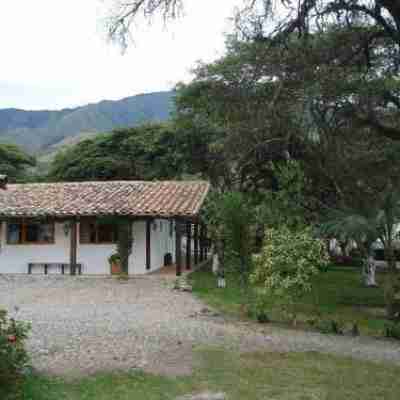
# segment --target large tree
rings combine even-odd
[[[298,102],[293,99],[294,88],[291,82],[283,84],[284,70],[277,50],[271,52],[265,44],[257,42],[245,43],[232,39],[228,44],[228,54],[212,64],[201,64],[196,68],[194,81],[187,85],[180,85],[176,96],[177,110],[176,122],[187,135],[191,134],[191,138],[203,139],[200,155],[203,163],[202,170],[215,185],[223,190],[258,191],[272,184],[273,176],[269,162],[284,160],[291,157],[300,157],[304,147],[302,135],[302,118]]]
[[[383,137],[400,140],[400,89],[399,84],[400,36],[400,2],[393,0],[243,0],[243,8],[236,17],[238,29],[244,39],[269,39],[271,43],[284,42],[289,50],[292,46],[292,36],[296,36],[304,53],[309,56],[302,70],[305,80],[317,82],[320,86],[321,94],[326,102],[331,98],[344,114],[356,124],[366,127],[378,133]],[[166,19],[175,18],[184,4],[184,0],[133,0],[129,2],[116,1],[114,11],[110,18],[109,30],[110,36],[121,41],[125,44],[132,22],[142,15],[148,18],[160,13]],[[314,52],[315,34],[328,33],[335,33],[324,37],[326,53],[322,54]],[[350,79],[355,67],[359,68],[361,73],[355,83]]]
[[[309,57],[325,55],[325,42],[333,40],[337,32],[331,32],[313,38],[311,55],[302,52],[302,41],[293,36],[290,49],[283,42],[272,46],[269,40],[238,41],[235,37],[229,41],[227,55],[210,64],[200,64],[195,71],[195,79],[189,85],[181,85],[177,93],[177,116],[176,121],[188,140],[197,146],[196,159],[201,172],[222,190],[237,190],[255,193],[276,187],[277,180],[270,162],[281,163],[289,159],[301,160],[308,182],[307,187],[308,195],[315,198],[314,207],[353,206],[352,201],[361,193],[379,192],[389,177],[399,175],[400,164],[397,160],[399,145],[391,139],[382,136],[372,129],[356,122],[343,111],[344,101],[340,95],[330,95],[336,86],[348,85],[361,79],[363,72],[355,67],[346,83],[338,68],[335,80],[327,82],[324,88],[314,79],[304,79]]]
[[[146,125],[140,127],[120,129],[108,134],[102,134],[94,138],[83,141],[76,145],[69,148],[58,154],[52,163],[49,174],[51,179],[69,181],[100,180],[119,179],[123,180],[132,179],[141,179],[145,180],[174,178],[178,176],[181,170],[179,147],[176,142],[177,136],[174,127],[167,125]]]
[[[8,176],[11,181],[22,180],[26,178],[26,168],[35,165],[35,158],[27,154],[15,145],[9,144],[0,144],[0,174],[4,174]]]

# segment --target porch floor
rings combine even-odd
[[[195,257],[192,257],[191,264],[191,269],[187,269],[186,264],[186,257],[183,257],[184,259],[182,263],[182,267],[181,271],[183,276],[190,274],[190,273],[199,268],[207,262],[210,261],[210,256],[207,260],[201,261],[199,261],[197,265],[195,265],[194,258]],[[170,264],[172,265],[162,267],[162,268],[156,271],[150,273],[149,275],[155,275],[172,276],[176,276],[176,264]]]

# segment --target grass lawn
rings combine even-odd
[[[225,392],[230,400],[257,399],[292,400],[308,399],[325,400],[360,400],[397,399],[400,392],[400,368],[312,353],[292,353],[288,354],[270,353],[257,353],[240,355],[220,349],[200,349],[196,351],[202,362],[192,376],[176,378],[171,378],[148,375],[143,373],[102,375],[87,378],[69,383],[57,378],[33,377],[24,384],[21,399],[26,400],[162,400],[174,399],[178,396],[190,393],[198,393],[204,391]]]
[[[383,293],[381,288],[367,288],[362,285],[359,268],[331,266],[327,272],[320,273],[314,280],[313,292],[298,300],[295,307],[300,321],[300,326],[304,327],[305,321],[318,317],[324,320],[337,320],[350,330],[352,323],[357,323],[362,334],[369,335],[382,335],[386,321],[384,315]],[[227,279],[227,289],[216,289],[216,280],[210,271],[202,270],[193,273],[190,277],[194,293],[211,306],[216,308],[229,315],[248,319],[248,313],[245,306],[247,294],[242,292],[236,280],[232,277]],[[284,322],[284,318],[280,310],[272,306],[266,311],[272,320],[278,322]],[[378,275],[376,280],[381,281],[382,276]]]

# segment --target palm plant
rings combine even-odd
[[[326,221],[322,226],[322,232],[331,237],[339,237],[344,235],[356,242],[357,246],[364,258],[364,266],[367,266],[372,255],[372,246],[376,241],[380,241],[383,246],[388,267],[384,287],[384,293],[385,301],[388,317],[393,318],[396,314],[396,295],[400,288],[398,280],[398,272],[396,268],[396,261],[394,253],[395,241],[398,236],[398,228],[400,221],[400,191],[394,190],[391,185],[388,189],[383,191],[372,199],[368,199],[364,198],[355,208],[345,207],[329,211]]]

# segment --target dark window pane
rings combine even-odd
[[[42,224],[38,225],[38,241],[42,243],[52,243],[54,240],[54,234],[53,225],[48,223],[46,224]]]
[[[21,226],[21,224],[15,224],[11,223],[7,225],[7,240],[9,244],[20,244],[22,239],[21,236],[22,231]]]
[[[90,222],[86,220],[80,223],[80,240],[82,244],[88,244],[115,243],[117,240],[117,230],[115,225],[109,224],[100,224],[95,221]]]
[[[37,224],[28,224],[26,227],[26,242],[29,243],[34,243],[39,241],[39,225]]]
[[[92,223],[89,225],[90,239],[90,243],[96,243],[97,241],[96,229],[96,225]]]
[[[114,238],[113,231],[114,231],[114,227],[111,225],[107,225],[109,224],[105,225],[98,225],[98,242],[101,243],[112,243]]]
[[[30,223],[14,223],[8,224],[7,233],[7,239],[9,244],[21,244],[28,243],[26,244],[41,243],[54,243],[54,227],[53,223],[46,223],[32,222]]]

